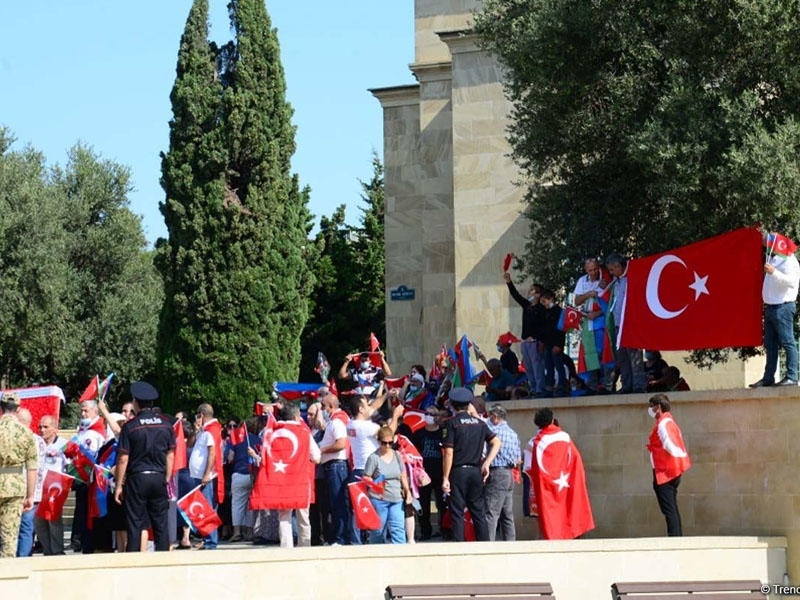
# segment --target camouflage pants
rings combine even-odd
[[[12,558],[16,556],[17,544],[23,502],[24,498],[20,497],[6,497],[0,498],[0,558]]]

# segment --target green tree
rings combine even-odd
[[[384,246],[384,191],[383,166],[378,156],[373,156],[373,177],[367,182],[361,182],[362,190],[361,200],[366,206],[361,209],[361,221],[359,227],[351,227],[345,223],[345,205],[339,206],[330,217],[322,217],[319,231],[315,240],[315,257],[313,269],[316,279],[311,317],[303,335],[303,359],[301,373],[303,381],[312,381],[318,376],[313,372],[318,352],[323,352],[329,360],[333,374],[337,371],[346,355],[352,351],[366,349],[370,332],[374,332],[381,341],[385,341],[385,269]]]
[[[295,148],[291,108],[285,98],[285,85],[276,32],[272,28],[262,0],[233,0],[228,6],[235,40],[219,48],[207,42],[208,3],[203,0],[194,1],[181,42],[176,81],[172,93],[173,113],[169,151],[162,160],[162,181],[168,200],[162,205],[170,240],[161,242],[159,266],[164,277],[166,295],[159,335],[159,374],[168,405],[176,407],[185,402],[210,401],[221,414],[247,414],[254,400],[265,397],[275,380],[296,379],[300,357],[300,336],[308,316],[308,295],[312,278],[303,252],[311,222],[307,208],[308,190],[301,190],[289,164]]]
[[[656,252],[756,222],[796,237],[800,231],[798,151],[800,147],[800,5],[782,0],[658,0],[646,3],[616,0],[528,2],[524,0],[488,0],[477,18],[477,30],[507,69],[506,92],[514,106],[509,135],[515,157],[527,182],[531,236],[526,262],[535,278],[552,285],[567,284],[580,273],[581,258],[616,251],[636,256]]]
[[[53,383],[63,387],[68,398],[74,398],[95,374],[114,371],[122,384],[153,371],[157,310],[161,303],[161,286],[152,263],[152,253],[147,252],[139,218],[130,211],[127,195],[130,189],[128,169],[116,163],[100,159],[91,149],[79,145],[71,149],[66,167],[47,170],[44,156],[29,148],[19,152],[10,151],[11,135],[3,129],[0,133],[0,298],[5,308],[0,318],[0,366],[3,385],[24,386],[36,383]],[[111,389],[120,392],[124,385]]]

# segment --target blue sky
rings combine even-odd
[[[69,148],[79,141],[90,146],[103,157],[130,167],[134,189],[130,196],[132,209],[143,217],[144,232],[151,243],[167,234],[158,206],[164,195],[159,183],[160,153],[168,148],[169,95],[174,79],[178,44],[192,0],[30,0],[26,2],[3,1],[0,10],[0,125],[6,125],[17,138],[15,150],[29,144],[45,154],[49,164],[64,164]],[[360,180],[370,179],[373,149],[382,155],[382,113],[379,103],[366,89],[414,82],[407,65],[413,61],[413,2],[409,0],[267,0],[267,10],[278,33],[287,83],[287,97],[293,106],[297,148],[292,165],[302,184],[312,187],[310,208],[317,220],[344,202],[347,206],[347,221],[355,224],[359,218]],[[222,42],[231,38],[225,0],[210,0],[211,38]]]

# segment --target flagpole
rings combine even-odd
[[[186,494],[177,500],[178,504],[179,503],[187,497],[206,485],[208,484],[202,484],[202,483],[195,487]],[[217,473],[214,473],[211,478],[212,480],[217,477]]]

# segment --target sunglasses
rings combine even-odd
[[[393,445],[394,442],[392,441],[380,441],[380,444],[384,446],[389,446]]]

